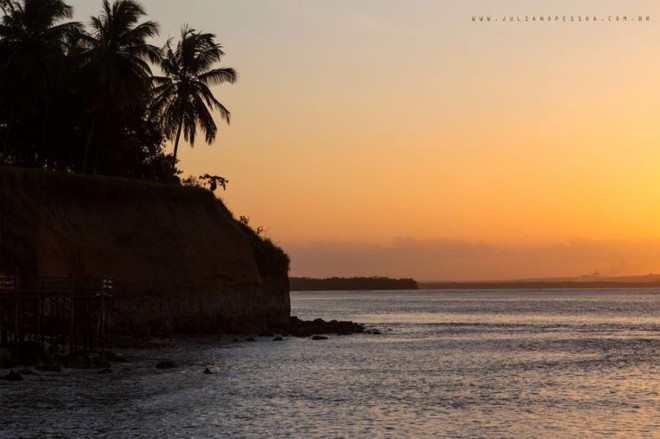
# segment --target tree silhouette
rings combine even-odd
[[[4,160],[9,140],[10,127],[16,120],[33,118],[45,106],[57,87],[61,85],[63,79],[66,60],[65,41],[81,31],[81,25],[76,22],[63,22],[73,16],[73,9],[62,0],[25,0],[21,2],[12,0],[0,0],[0,9],[4,14],[0,22],[0,101],[3,107],[6,126],[0,163]],[[44,149],[43,141],[39,148]],[[47,112],[41,111],[42,115]]]
[[[238,76],[233,68],[211,68],[220,61],[224,53],[220,44],[216,43],[214,34],[198,32],[185,26],[181,33],[181,39],[174,48],[169,40],[164,49],[164,55],[160,67],[165,76],[154,78],[155,86],[152,105],[152,112],[160,121],[167,138],[175,140],[172,166],[174,170],[181,134],[193,147],[198,126],[204,134],[206,142],[210,144],[216,138],[217,128],[211,112],[216,108],[224,120],[230,123],[230,112],[214,96],[209,87],[214,84],[234,83]]]
[[[177,181],[176,156],[182,135],[193,146],[198,129],[209,143],[215,139],[218,130],[212,114],[217,110],[225,121],[230,122],[230,113],[213,95],[210,86],[236,81],[236,72],[230,68],[216,68],[224,54],[214,35],[184,27],[178,43],[168,42],[162,50],[146,42],[158,34],[158,25],[144,17],[146,13],[138,0],[100,0],[100,13],[91,19],[87,27],[71,20],[73,9],[63,0],[0,0],[0,163],[71,172],[78,171],[173,182]],[[216,175],[206,186],[224,187],[228,181]],[[167,138],[174,142],[174,155],[166,155],[164,148]],[[153,78],[150,64],[160,65],[164,76]]]
[[[134,0],[117,0],[111,5],[108,0],[103,0],[100,16],[91,18],[91,33],[84,36],[82,42],[88,49],[82,56],[85,75],[89,81],[89,91],[87,95],[90,99],[90,109],[93,115],[85,144],[82,171],[86,172],[88,164],[90,145],[100,120],[124,115],[141,102],[150,90],[152,74],[148,61],[156,63],[160,61],[160,50],[156,47],[146,43],[146,39],[158,35],[158,25],[152,21],[138,22],[145,13],[144,8]]]
[[[226,191],[226,186],[230,181],[221,176],[207,174],[203,174],[205,175],[199,176],[199,179],[208,183],[210,191],[214,193],[218,185],[220,185]]]

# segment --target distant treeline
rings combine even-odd
[[[414,279],[410,278],[395,279],[383,277],[361,277],[345,278],[335,277],[322,279],[308,278],[304,277],[300,278],[292,277],[290,280],[290,289],[293,291],[334,291],[357,290],[409,290],[418,289],[417,283]]]

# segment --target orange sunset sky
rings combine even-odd
[[[232,126],[222,125],[215,144],[183,145],[179,152],[184,175],[217,174],[230,179],[227,191],[219,194],[236,216],[247,215],[292,256],[292,276],[373,275],[410,276],[420,280],[472,280],[584,275],[595,272],[605,275],[660,273],[660,3],[656,1],[470,0],[142,0],[151,19],[161,23],[161,43],[169,36],[176,37],[182,23],[216,34],[227,52],[223,65],[237,68],[239,82],[215,89],[220,100],[232,111]],[[597,22],[475,23],[470,17],[477,16],[596,16]],[[82,21],[99,10],[100,1],[75,0],[76,18]],[[643,22],[609,22],[609,17],[651,17]]]

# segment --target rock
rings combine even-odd
[[[283,341],[283,338],[281,336],[277,336],[273,338],[273,341]]]
[[[58,373],[62,371],[61,367],[58,365],[40,365],[35,367],[35,369],[39,371],[48,372],[58,372]]]
[[[231,341],[235,343],[237,342],[239,342],[241,341],[237,338],[235,338]]]
[[[37,375],[31,369],[27,368],[25,368],[17,370],[18,373],[22,375]]]
[[[247,337],[245,340],[248,342],[254,342],[257,340],[253,337]]]
[[[8,381],[22,381],[23,379],[22,375],[21,375],[13,370],[11,370],[7,375],[0,377],[2,379]]]
[[[365,331],[365,326],[349,321],[340,321],[334,320],[327,322],[321,319],[316,319],[313,321],[303,321],[294,316],[290,318],[289,324],[282,329],[294,336],[301,337],[308,337],[317,334],[329,334],[346,335],[356,333],[361,333]]]
[[[123,363],[127,362],[127,360],[122,354],[110,351],[106,351],[102,354],[104,354],[105,358],[111,362],[116,362]]]
[[[159,362],[154,366],[158,369],[169,369],[178,367],[175,362],[174,362],[170,360],[163,360]]]
[[[9,349],[4,348],[0,348],[0,369],[3,368],[8,368],[13,366],[13,357]]]
[[[312,335],[312,340],[328,340],[328,337],[319,335],[314,335],[313,337]]]
[[[111,363],[108,359],[101,357],[100,358],[94,361],[93,362],[93,367],[96,368],[108,369],[111,367]]]
[[[95,368],[108,369],[112,366],[110,362],[105,354],[96,352],[92,352],[92,353],[87,354],[91,361],[91,367]]]
[[[108,368],[106,368],[101,370],[97,373],[102,374],[109,374],[113,372],[112,369]]]
[[[206,374],[213,374],[213,373],[208,367],[204,369],[203,373]]]
[[[62,361],[65,366],[66,367],[74,369],[87,369],[92,367],[92,361],[87,353],[81,352],[73,352],[63,357]]]

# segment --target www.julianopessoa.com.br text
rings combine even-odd
[[[502,23],[648,23],[652,21],[651,16],[647,15],[502,15],[498,16],[492,15],[472,15],[470,21],[481,23],[493,23],[497,22]]]

